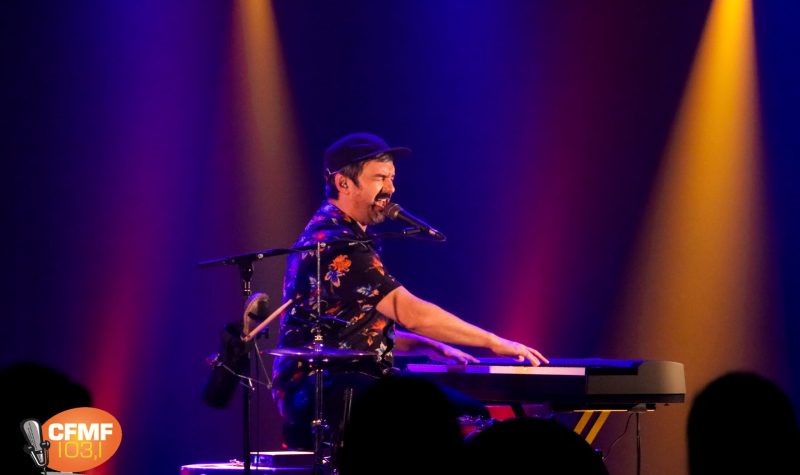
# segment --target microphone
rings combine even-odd
[[[42,433],[40,423],[35,419],[25,419],[20,425],[22,431],[28,443],[24,448],[25,452],[31,456],[35,465],[40,468],[44,468],[48,463],[48,450],[50,446],[50,441],[42,441]]]
[[[442,241],[446,240],[445,235],[423,221],[407,212],[397,203],[389,203],[383,211],[383,214],[390,219],[403,221],[415,227],[420,229],[435,238]]]

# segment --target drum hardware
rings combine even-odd
[[[323,438],[327,427],[322,412],[322,366],[325,362],[336,359],[367,356],[360,354],[365,352],[348,353],[349,350],[326,349],[322,344],[322,331],[320,323],[321,294],[319,285],[316,290],[316,300],[313,331],[314,342],[304,358],[308,358],[313,362],[315,377],[315,417],[312,426],[315,458],[314,473],[322,473],[327,465],[323,453]],[[252,290],[251,282],[254,272],[253,263],[266,258],[298,252],[315,250],[317,263],[317,282],[320,282],[321,272],[321,251],[331,243],[320,243],[292,248],[276,248],[200,262],[197,267],[204,268],[223,266],[236,266],[239,271],[242,293],[246,300],[245,307],[251,302]],[[241,343],[245,345],[244,351],[236,356],[243,359],[237,369],[244,370],[244,374],[235,375],[250,383],[243,392],[243,450],[244,475],[251,475],[250,413],[251,393],[254,387],[249,376],[250,362],[249,350],[254,346],[250,344],[259,332],[293,302],[289,300],[249,333],[245,334],[248,312],[246,307],[242,327]],[[352,245],[351,241],[335,241],[343,244]],[[375,353],[367,353],[373,357]]]
[[[278,348],[267,353],[277,356],[294,357],[308,361],[313,370],[315,390],[314,411],[315,416],[312,423],[315,459],[313,474],[322,474],[333,469],[330,458],[324,455],[324,437],[329,428],[323,414],[323,366],[329,362],[336,361],[356,360],[361,358],[378,356],[372,352],[333,348],[326,348],[323,343],[321,316],[321,288],[318,283],[315,294],[316,300],[311,331],[315,339],[309,348]],[[405,233],[389,232],[366,239],[348,240],[338,240],[327,243],[323,242],[291,248],[276,248],[200,262],[197,267],[204,268],[232,265],[238,267],[242,290],[242,295],[248,300],[252,294],[251,282],[253,274],[253,263],[266,258],[298,252],[316,251],[317,283],[321,282],[321,251],[331,245],[367,245],[376,240],[391,237],[407,237]],[[243,391],[243,447],[244,475],[250,475],[250,394],[253,388]],[[289,300],[278,309],[251,332],[241,336],[242,342],[247,343],[253,340],[257,333],[285,310],[293,302]],[[247,328],[245,320],[242,328]]]
[[[258,333],[287,306],[289,302],[285,304],[259,326],[248,334],[244,334],[247,328],[248,309],[251,303],[252,289],[251,284],[253,273],[253,263],[264,258],[287,254],[296,251],[293,249],[271,249],[252,253],[211,260],[198,263],[198,267],[203,268],[232,265],[238,267],[243,297],[245,298],[245,310],[243,318],[241,340],[236,347],[243,346],[238,350],[242,353],[236,355],[237,363],[236,370],[232,376],[240,378],[248,383],[243,393],[243,411],[242,418],[243,422],[242,445],[244,468],[244,475],[250,475],[251,469],[250,417],[251,393],[254,389],[250,375],[250,350],[256,346],[254,340]],[[215,361],[215,370],[219,368]]]

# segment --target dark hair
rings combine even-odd
[[[523,473],[519,467],[530,467],[529,472],[541,475],[568,474],[595,475],[608,475],[609,473],[600,456],[586,440],[572,430],[553,419],[526,417],[519,417],[495,422],[480,431],[469,436],[466,441],[466,459],[467,473],[479,475],[491,473]]]
[[[449,473],[462,473],[459,465],[463,459],[463,440],[456,409],[442,389],[431,381],[413,376],[389,376],[380,380],[368,388],[353,401],[352,412],[343,434],[343,443],[338,452],[338,467],[342,475],[370,475],[378,473],[385,475],[420,473],[440,474]]]
[[[687,434],[689,473],[695,475],[726,473],[788,473],[785,467],[796,466],[795,454],[800,443],[797,420],[791,400],[781,387],[772,381],[756,373],[737,371],[725,374],[713,380],[697,394],[690,409],[687,422]]]
[[[335,179],[336,175],[342,175],[351,180],[359,187],[358,178],[362,171],[366,163],[371,161],[388,162],[394,161],[392,155],[388,153],[381,153],[373,157],[349,164],[342,168],[325,176],[325,197],[331,199],[338,199],[339,193],[335,183]]]

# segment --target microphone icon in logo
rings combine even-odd
[[[43,473],[45,473],[45,468],[48,464],[49,460],[48,450],[50,446],[50,442],[42,439],[42,433],[41,426],[38,420],[34,419],[26,419],[20,425],[22,431],[28,443],[22,449],[30,455],[33,461],[36,466],[43,469]]]

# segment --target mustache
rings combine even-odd
[[[389,200],[391,197],[391,195],[386,193],[380,193],[375,197],[374,201],[385,199]]]

